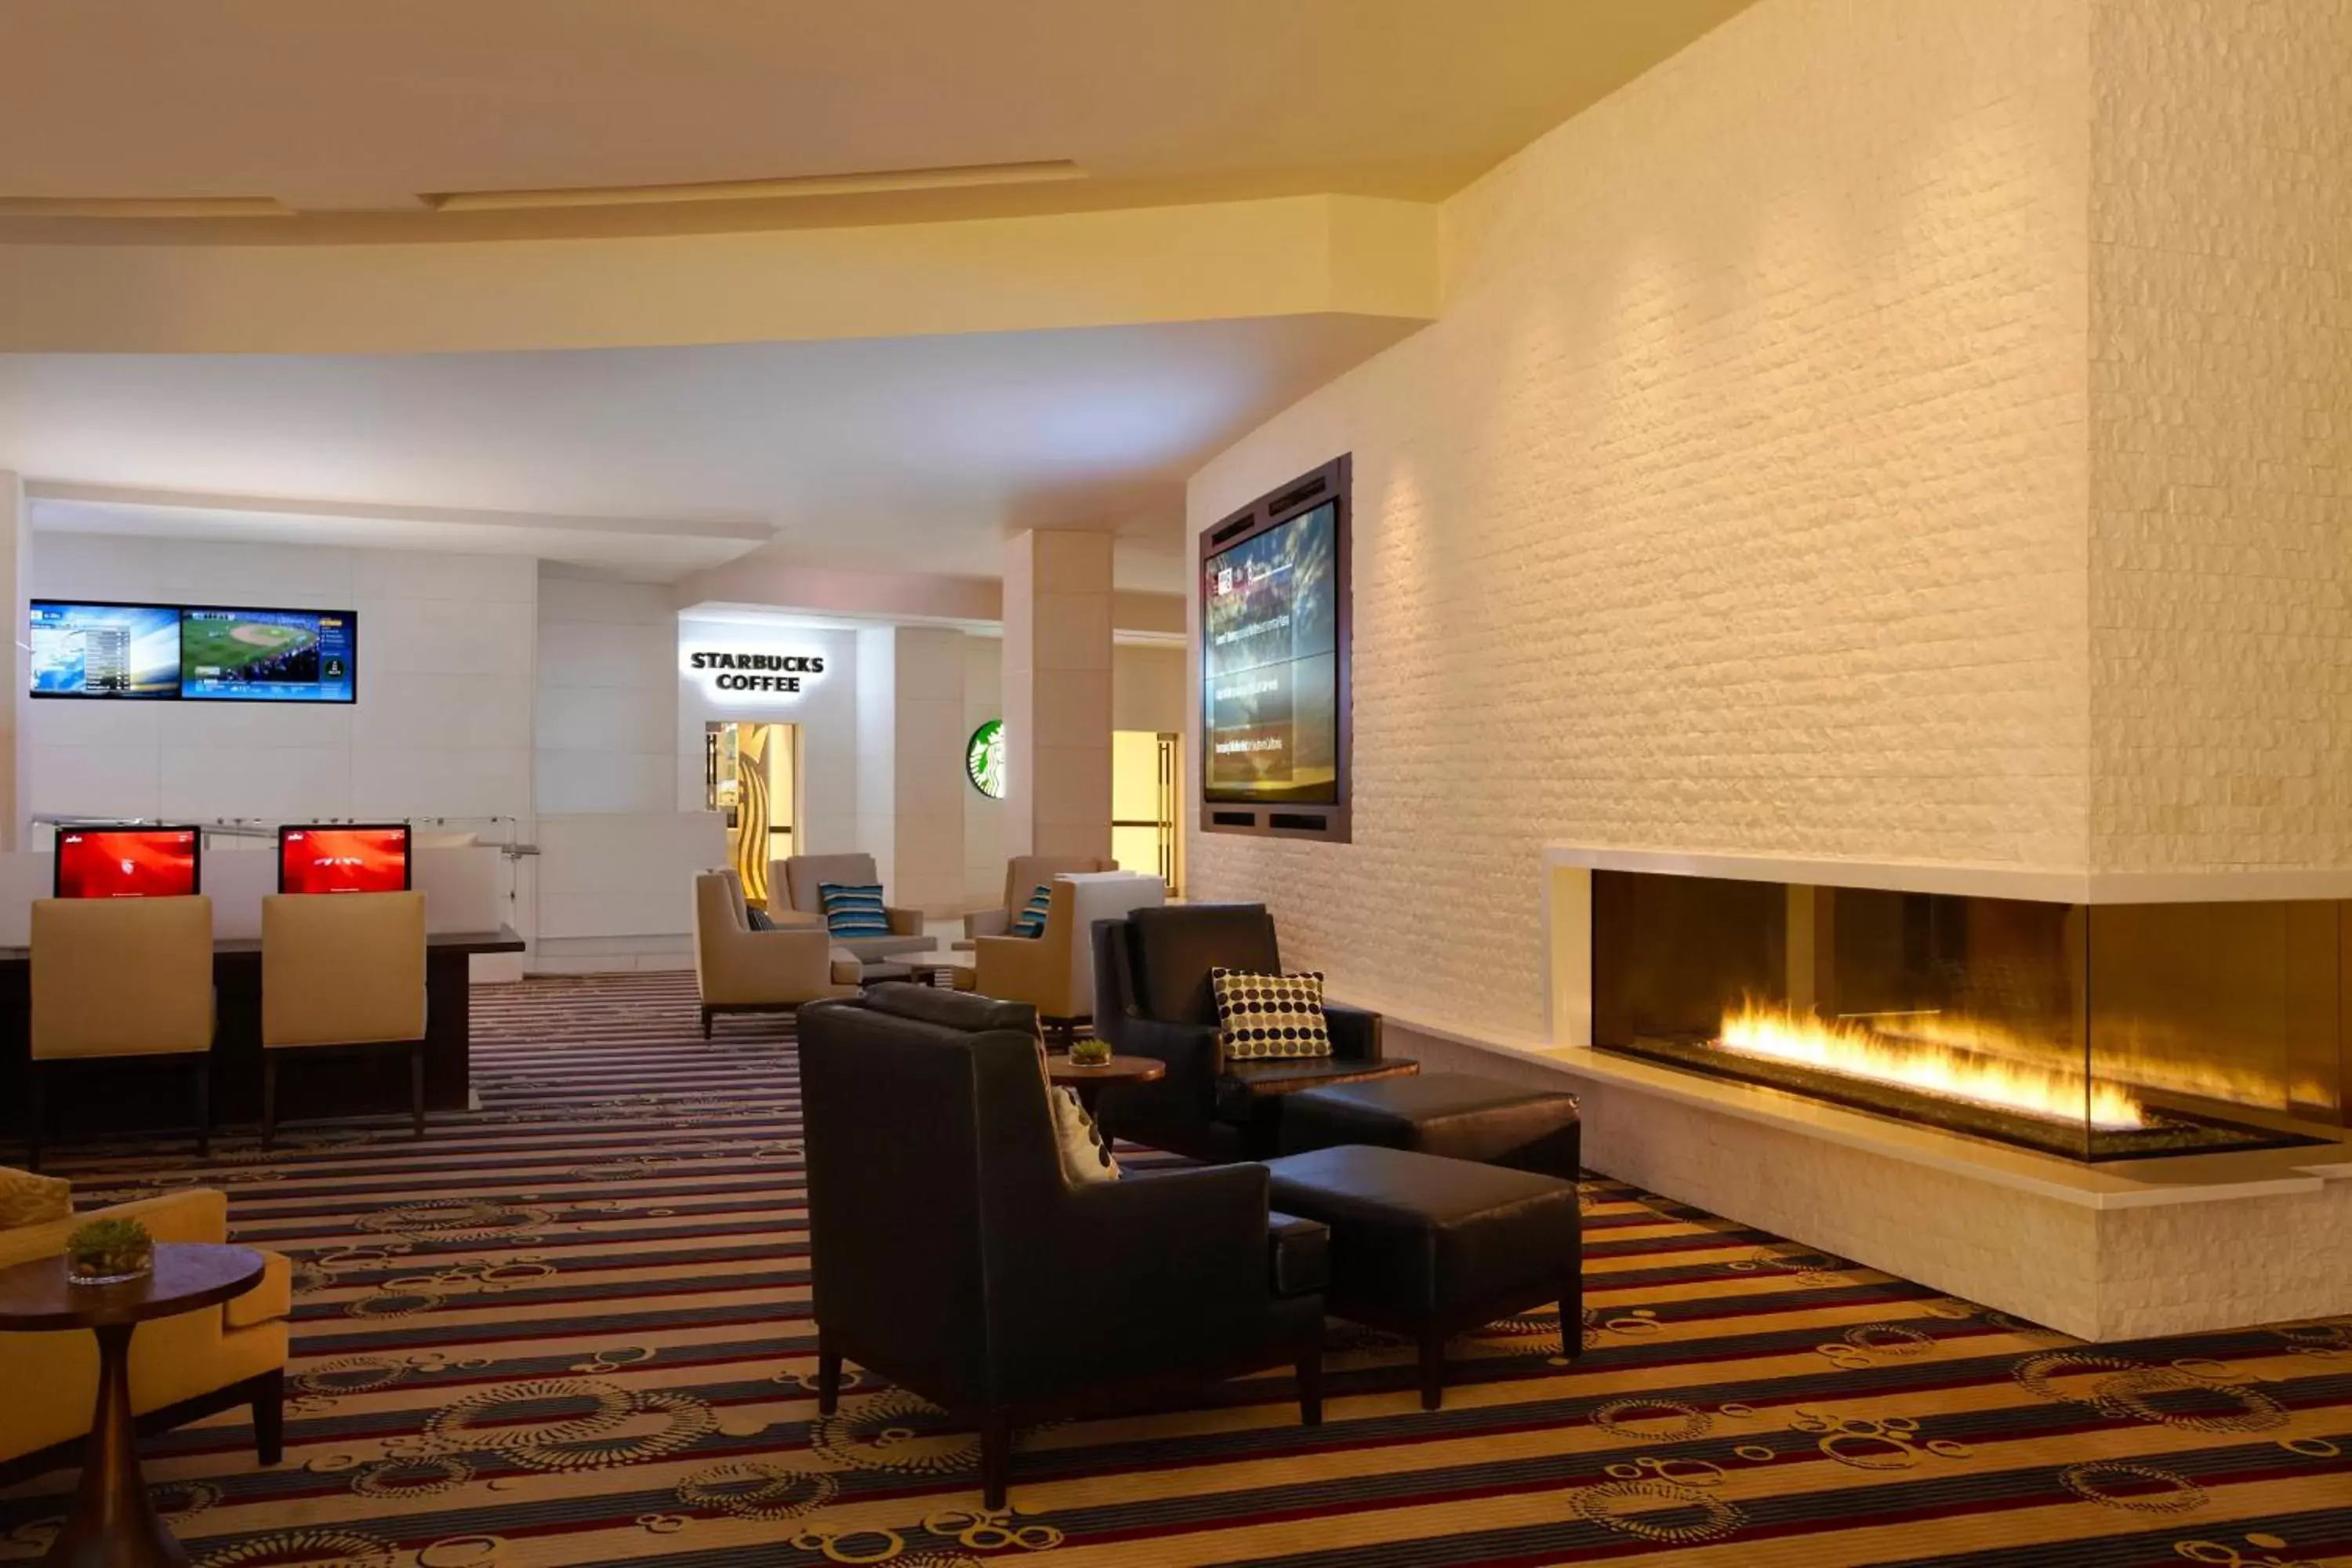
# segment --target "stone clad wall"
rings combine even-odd
[[[2093,10],[2092,362],[2092,851],[2096,866],[2118,870],[2343,865],[2352,854],[2352,9],[2344,0],[2097,0]]]
[[[1558,842],[2083,867],[2088,852],[2089,0],[1766,0],[1494,171],[1444,210],[1446,302],[1440,321],[1277,416],[1202,470],[1189,491],[1195,529],[1344,451],[1355,454],[1355,843],[1337,847],[1192,833],[1192,895],[1270,901],[1290,961],[1326,968],[1341,994],[1405,1005],[1464,1027],[1540,1033],[1538,847]]]

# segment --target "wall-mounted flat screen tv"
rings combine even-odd
[[[33,697],[348,703],[357,700],[357,616],[351,611],[191,606],[40,599],[32,601],[29,613],[30,690]]]
[[[180,695],[185,700],[348,703],[356,700],[356,615],[347,611],[188,607],[181,612]]]
[[[45,698],[176,699],[181,693],[181,612],[176,606],[37,600],[31,603],[28,622],[32,696]]]
[[[1204,794],[1209,802],[1336,805],[1339,802],[1339,504],[1330,500],[1205,559],[1203,594]]]
[[[59,899],[143,898],[189,896],[199,891],[200,857],[198,834],[194,828],[165,826],[108,827],[60,827],[57,837],[53,893]]]
[[[278,830],[278,892],[288,894],[396,892],[411,888],[410,830],[406,824],[386,825],[284,825]]]

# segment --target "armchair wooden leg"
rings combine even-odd
[[[1315,1350],[1301,1357],[1296,1363],[1296,1383],[1302,1426],[1320,1426],[1323,1419],[1322,1396],[1322,1357],[1319,1344]]]
[[[272,1149],[277,1121],[278,1052],[266,1047],[263,1053],[264,1060],[263,1107],[261,1147],[265,1152]]]
[[[1583,1346],[1582,1321],[1583,1315],[1581,1281],[1580,1278],[1570,1281],[1563,1290],[1558,1307],[1562,1344],[1561,1352],[1564,1359],[1573,1362],[1580,1355]]]
[[[1418,1351],[1421,1408],[1433,1411],[1442,1407],[1444,1391],[1446,1336],[1441,1330],[1424,1329],[1418,1333]]]
[[[250,1406],[258,1464],[268,1468],[282,1462],[285,1375],[283,1368],[271,1370],[256,1381]]]
[[[37,1060],[29,1060],[26,1071],[27,1098],[26,1135],[28,1147],[27,1169],[37,1173],[41,1169],[44,1136],[45,1100],[43,1064]]]
[[[424,1041],[410,1042],[407,1049],[410,1081],[413,1136],[421,1139],[425,1132],[425,1064]]]
[[[1009,1457],[1012,1433],[1006,1419],[1001,1413],[992,1412],[983,1420],[982,1430],[982,1459],[983,1507],[992,1510],[1003,1509],[1005,1505],[1009,1474]]]
[[[830,1415],[837,1413],[843,1358],[839,1352],[827,1348],[820,1331],[818,1360],[818,1407],[821,1415]]]
[[[212,1065],[208,1052],[197,1059],[194,1070],[194,1091],[197,1128],[197,1152],[200,1158],[209,1158],[212,1126],[211,1091],[212,1082]]]
[[[713,1011],[709,1006],[700,1007],[700,1030],[702,1037],[708,1041],[712,1036]]]

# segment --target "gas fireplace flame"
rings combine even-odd
[[[1996,1026],[1934,1014],[1887,1016],[1875,1027],[1845,1019],[1829,1021],[1750,1003],[1725,1016],[1717,1046],[1726,1051],[1821,1070],[2022,1115],[2080,1125],[2087,1108],[2091,1125],[2105,1131],[2140,1130],[2148,1125],[2140,1102],[2124,1088],[2109,1083],[2088,1084],[2084,1072],[2031,1059],[2036,1053],[2031,1043]]]

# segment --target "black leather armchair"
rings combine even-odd
[[[860,1000],[810,1004],[798,1015],[822,1412],[836,1408],[842,1361],[846,1357],[981,1427],[986,1506],[1003,1507],[1014,1426],[1119,1403],[1167,1388],[1292,1363],[1304,1422],[1320,1422],[1321,1279],[1296,1266],[1302,1256],[1320,1261],[1320,1227],[1288,1219],[1270,1234],[1267,1171],[1256,1165],[1192,1169],[1072,1185],[1061,1173],[1033,1009],[915,985],[878,985]],[[1300,1227],[1318,1233],[1303,1251],[1291,1246]]]
[[[1331,1058],[1229,1060],[1223,1056],[1209,971],[1218,967],[1271,973],[1281,971],[1275,923],[1263,904],[1174,906],[1135,910],[1126,918],[1095,924],[1096,1033],[1121,1054],[1155,1058],[1167,1065],[1165,1079],[1151,1085],[1114,1087],[1103,1095],[1102,1121],[1119,1135],[1199,1159],[1222,1162],[1268,1158],[1278,1152],[1279,1098],[1297,1089],[1415,1073],[1417,1063],[1383,1057],[1381,1016],[1361,1009],[1326,1004],[1334,1050]]]

